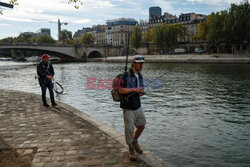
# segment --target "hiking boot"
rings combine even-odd
[[[129,155],[130,161],[136,161],[136,158],[134,150],[132,147],[129,147]]]
[[[137,141],[133,141],[132,144],[134,149],[138,154],[142,154],[143,152],[143,151],[140,147]]]
[[[43,106],[48,107],[50,106],[46,103],[44,104],[43,105]]]

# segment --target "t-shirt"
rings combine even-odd
[[[137,81],[137,87],[140,87],[140,83],[139,85],[140,82],[138,74],[134,73],[135,77],[136,75]]]

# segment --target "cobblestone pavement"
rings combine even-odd
[[[12,150],[15,154],[14,158],[19,157],[19,162],[23,161],[24,166],[41,167],[58,167],[89,166],[104,166],[125,167],[148,166],[145,162],[139,159],[135,162],[131,162],[129,161],[127,148],[125,147],[95,126],[87,121],[61,106],[60,104],[56,107],[49,107],[47,108],[42,106],[40,96],[28,93],[2,90],[0,88],[0,156],[0,166],[3,167],[13,166],[18,167],[15,165],[11,165],[15,159],[13,158],[12,163],[4,158],[5,153]]]

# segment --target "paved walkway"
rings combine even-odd
[[[81,112],[75,112],[74,109],[62,103],[58,103],[57,107],[51,107],[47,108],[42,106],[40,96],[34,94],[14,91],[0,90],[0,167],[22,166],[43,167],[65,167],[82,166],[104,166],[125,167],[148,166],[153,166],[138,157],[138,161],[134,162],[129,161],[127,148],[116,139],[123,137],[118,135],[101,123],[95,122],[93,118],[85,115]],[[105,133],[105,129],[109,131],[109,133]],[[163,165],[154,165],[158,167]]]

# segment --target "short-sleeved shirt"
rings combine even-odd
[[[124,109],[132,110],[136,110],[141,107],[140,97],[138,93],[134,92],[127,94],[122,94],[121,97],[120,107]],[[126,88],[131,88],[144,87],[143,83],[143,79],[141,74],[139,73],[138,72],[139,80],[138,82],[137,78],[134,73],[132,69],[130,68],[128,72],[124,72],[122,76],[122,81],[121,87]],[[138,84],[139,81],[139,86]],[[130,76],[129,74],[130,72]]]

